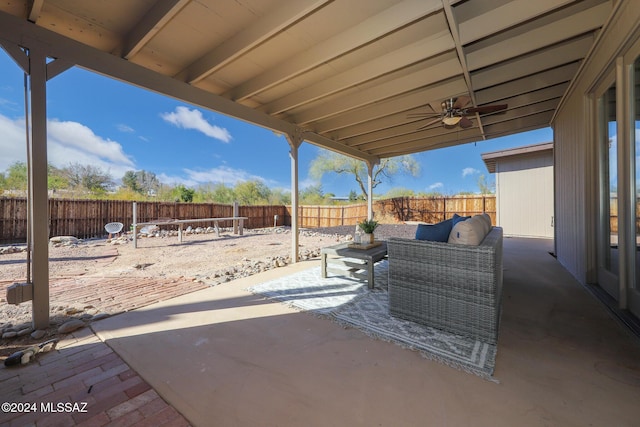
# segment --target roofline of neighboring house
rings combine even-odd
[[[481,157],[490,173],[495,173],[496,163],[498,159],[546,151],[553,151],[553,142],[541,143],[528,145],[512,148],[489,152],[483,153],[482,152]]]

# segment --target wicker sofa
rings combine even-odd
[[[502,262],[503,230],[499,227],[492,227],[478,246],[398,238],[390,238],[387,243],[389,264],[389,309],[391,315],[456,334],[467,336],[491,343],[497,343],[503,281]]]

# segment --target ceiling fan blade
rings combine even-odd
[[[422,126],[417,129],[418,130],[422,130],[431,126],[434,124],[438,123],[442,120],[440,118],[436,118],[438,119],[433,120]]]
[[[460,121],[459,124],[460,127],[464,129],[469,128],[473,126],[473,122],[469,119],[468,118],[463,116]]]
[[[412,113],[407,115],[407,118],[425,118],[438,117],[442,114],[440,113]]]
[[[461,109],[468,105],[472,99],[468,96],[463,95],[457,98],[453,106],[454,109]]]
[[[491,113],[507,109],[508,105],[509,104],[496,104],[494,105],[488,105],[476,107],[473,107],[466,109],[466,113],[469,114],[477,113],[482,114]]]

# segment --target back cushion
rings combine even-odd
[[[452,243],[468,245],[474,245],[476,246],[480,244],[486,235],[485,231],[485,221],[479,217],[475,216],[467,220],[458,222],[453,228],[449,236],[448,242]]]
[[[486,218],[483,214],[479,214],[479,215],[474,216],[477,217],[479,222],[481,222],[483,226],[483,232],[485,236],[489,231],[491,227],[490,219],[489,221],[487,221],[488,217],[487,215]]]
[[[488,224],[490,230],[492,227],[492,222],[491,218],[487,213],[483,213],[482,216]]]

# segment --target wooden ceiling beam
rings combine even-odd
[[[501,41],[484,48],[468,53],[467,58],[469,69],[473,71],[505,61],[509,59],[541,49],[581,35],[601,27],[610,10],[610,6],[606,3],[602,3],[591,8],[551,23]]]
[[[277,34],[315,10],[327,4],[331,0],[299,0],[295,2],[287,2],[281,7],[271,12],[257,21],[256,23],[245,28],[176,74],[177,79],[193,84],[198,82]]]
[[[426,104],[431,101],[440,100],[466,92],[467,88],[462,78],[454,78],[412,93],[408,93],[401,96],[385,100],[366,107],[344,113],[338,116],[322,121],[313,124],[314,130],[319,133],[329,132],[385,117],[390,114],[409,110]]]
[[[112,78],[167,96],[205,108],[281,133],[291,135],[299,133],[304,130],[289,122],[281,120],[175,79],[155,72],[119,57],[91,47],[3,12],[0,12],[0,44],[5,45],[5,41],[26,48],[37,46],[46,51],[48,57],[64,59],[64,63],[74,63],[81,67]],[[304,135],[306,141],[334,150],[340,150],[345,154],[368,161],[374,161],[378,158],[352,147],[346,146],[323,136],[304,131]]]
[[[131,33],[125,35],[120,54],[123,58],[130,59],[134,56],[170,21],[192,0],[163,0],[155,3],[153,7],[145,14],[142,20],[132,27]]]
[[[390,53],[376,58],[319,82],[294,92],[279,99],[264,105],[259,109],[270,114],[278,114],[299,106],[328,96],[343,90],[350,88],[377,77],[455,48],[452,39],[448,34],[440,34],[435,37],[424,39],[410,45],[401,48]]]
[[[36,23],[44,5],[44,0],[29,0],[28,9],[28,20],[33,23]]]
[[[398,78],[378,84],[374,81],[364,87],[347,93],[343,95],[297,114],[291,116],[294,122],[302,125],[320,120],[352,110],[379,102],[410,91],[416,87],[429,85],[446,80],[461,73],[459,63],[456,57],[445,61],[435,61],[423,67],[416,67],[416,71]]]
[[[399,3],[353,26],[347,31],[340,33],[289,59],[284,61],[279,65],[227,91],[223,96],[237,101],[241,101],[331,60],[420,19],[442,8],[442,0],[404,0]]]
[[[593,42],[593,35],[588,35],[578,39],[574,39],[549,49],[541,51],[512,60],[504,62],[497,66],[485,68],[477,72],[472,73],[472,77],[473,87],[477,90],[487,88],[510,80],[514,80],[580,60],[584,57],[591,46]]]
[[[523,22],[528,21],[554,10],[564,5],[572,3],[575,0],[538,0],[534,1],[528,0],[513,0],[486,13],[481,14],[460,24],[458,29],[460,36],[461,43],[465,45],[509,28]],[[473,3],[470,3],[470,7],[473,7]]]

